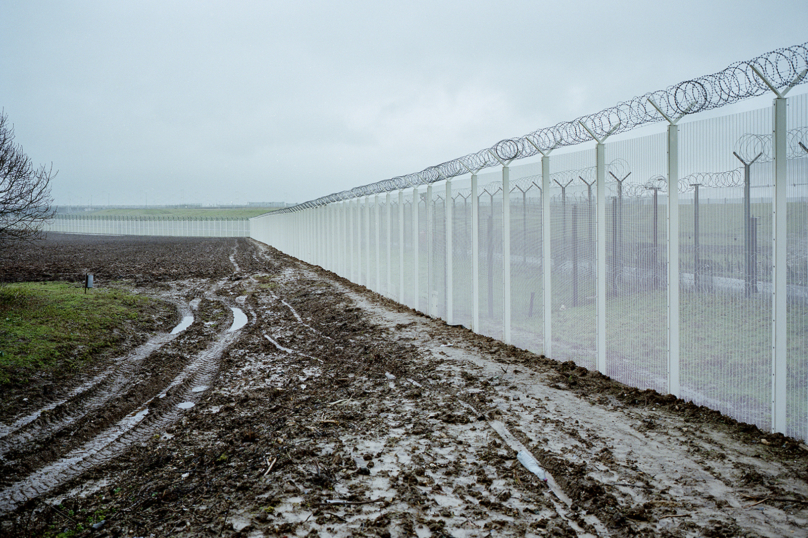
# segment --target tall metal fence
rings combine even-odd
[[[219,237],[250,237],[250,220],[246,218],[231,218],[144,216],[102,216],[67,214],[59,214],[43,224],[44,231],[81,234],[156,236]]]
[[[252,219],[251,236],[310,263],[316,264],[420,311],[560,361],[571,361],[635,387],[656,389],[716,409],[739,420],[808,441],[808,95],[785,97],[792,86],[805,81],[808,50],[804,44],[738,63],[721,72],[640,97],[603,112],[535,132],[419,172],[360,187]],[[773,107],[679,123],[682,117],[767,92],[775,94]],[[654,120],[668,123],[666,132],[607,141],[615,133]],[[513,161],[534,156],[541,158],[518,166]]]

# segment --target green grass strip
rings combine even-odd
[[[103,288],[90,290],[85,294],[82,286],[74,283],[54,282],[9,284],[0,286],[0,385],[11,383],[26,383],[34,375],[44,373],[65,373],[78,368],[105,351],[113,351],[126,341],[126,335],[135,331],[154,330],[159,317],[166,323],[175,314],[172,306],[147,297],[133,295],[117,289]]]

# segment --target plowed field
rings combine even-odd
[[[242,239],[168,239],[53,236],[35,246],[0,255],[0,279],[7,281],[74,279],[93,272],[99,286],[119,286],[175,304],[182,323],[172,330],[143,335],[130,346],[52,387],[46,379],[3,390],[0,426],[0,536],[84,535],[107,536],[806,536],[808,525],[808,446],[749,426],[674,398],[625,387],[597,373],[541,357],[423,316],[318,268],[301,263],[259,243]],[[522,464],[532,459],[546,472],[536,475]]]

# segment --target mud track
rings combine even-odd
[[[561,364],[422,316],[355,285],[248,240],[144,241],[134,246],[123,240],[54,238],[61,262],[40,255],[48,270],[18,254],[12,278],[61,273],[88,265],[98,274],[129,282],[137,291],[175,302],[180,316],[193,312],[194,322],[182,332],[151,335],[146,343],[67,383],[49,396],[9,402],[0,431],[0,535],[35,536],[83,526],[82,534],[105,536],[772,536],[805,536],[808,525],[808,446],[780,435],[769,435],[708,410],[656,393],[631,389],[569,363]],[[139,271],[127,276],[120,261],[102,252],[111,244],[131,257]],[[532,455],[547,473],[545,482],[516,459],[519,452]],[[233,331],[234,313],[245,312],[248,324]],[[71,243],[82,260],[70,259]]]

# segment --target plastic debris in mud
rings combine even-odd
[[[523,450],[518,452],[517,457],[518,461],[523,464],[523,466],[543,481],[547,481],[547,475],[544,469],[540,467],[537,461],[529,452]]]

